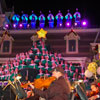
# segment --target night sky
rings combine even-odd
[[[90,2],[87,0],[86,1],[84,0],[83,1],[81,0],[80,1],[74,0],[6,0],[7,6],[10,7],[14,4],[15,12],[15,13],[20,14],[21,14],[21,11],[25,11],[23,12],[26,13],[31,14],[31,11],[34,10],[34,12],[38,17],[40,13],[39,14],[40,10],[41,10],[44,15],[47,16],[48,14],[48,12],[50,9],[55,16],[58,12],[58,10],[62,10],[60,11],[64,14],[62,15],[65,15],[65,13],[66,15],[68,8],[73,15],[76,9],[77,8],[78,8],[80,13],[81,13],[83,19],[84,18],[88,20],[90,25],[92,26],[90,27],[99,27],[100,25],[100,5],[99,1],[93,0],[93,1],[91,0]]]

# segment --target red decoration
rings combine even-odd
[[[99,88],[100,87],[100,83],[98,83]]]

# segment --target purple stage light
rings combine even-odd
[[[7,24],[6,23],[5,28],[9,28],[9,25]]]
[[[62,26],[61,22],[60,24],[60,28]]]
[[[68,26],[71,24],[67,23],[67,27]]]
[[[16,24],[13,24],[13,28],[16,28]]]
[[[27,24],[27,28],[31,27],[30,26],[30,24]]]
[[[22,28],[24,26],[21,24],[19,24],[19,27]]]
[[[83,25],[86,25],[86,22],[83,22]]]
[[[68,21],[66,24],[66,27],[70,27],[70,23]]]
[[[82,26],[87,26],[87,21],[82,21]]]
[[[74,25],[77,26],[77,23],[75,21]]]

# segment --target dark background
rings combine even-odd
[[[83,18],[87,19],[89,23],[91,26],[92,27],[99,27],[100,25],[100,5],[99,1],[94,0],[92,1],[93,0],[90,1],[86,0],[88,1],[83,0],[77,1],[79,0],[6,0],[7,6],[8,7],[10,8],[13,4],[14,6],[15,13],[20,14],[21,14],[21,11],[25,11],[23,12],[26,13],[31,14],[31,11],[34,10],[34,12],[38,17],[40,13],[39,14],[40,10],[41,10],[46,17],[48,14],[48,12],[50,9],[55,16],[58,12],[58,10],[62,10],[60,11],[64,14],[62,15],[65,15],[65,13],[66,15],[68,8],[73,15],[76,9],[77,8],[78,8],[80,13],[81,13],[82,17]]]

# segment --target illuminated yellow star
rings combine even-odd
[[[45,31],[42,27],[38,32],[37,30],[38,38],[46,38],[47,31]]]

